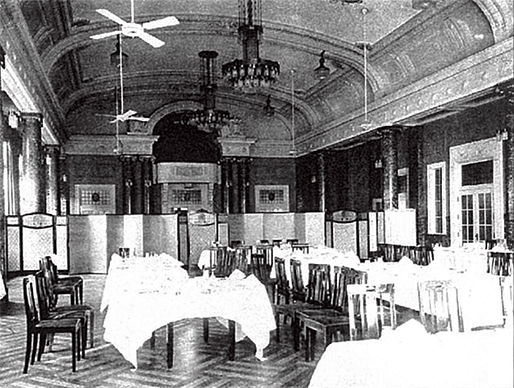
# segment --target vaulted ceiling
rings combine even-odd
[[[238,0],[134,0],[135,22],[141,23],[169,16],[176,16],[181,24],[150,31],[166,44],[156,49],[138,38],[123,38],[123,51],[129,56],[124,65],[123,88],[125,109],[132,109],[154,121],[170,112],[202,107],[202,93],[200,89],[200,51],[211,50],[218,52],[217,64],[218,86],[216,93],[216,108],[226,110],[242,121],[241,130],[245,136],[271,141],[309,140],[317,133],[336,127],[341,117],[361,117],[365,96],[370,104],[375,100],[384,99],[405,87],[500,41],[512,36],[512,21],[507,21],[505,26],[494,26],[494,12],[504,15],[513,9],[510,0],[365,0],[361,3],[350,4],[334,0],[262,0],[263,37],[260,43],[260,57],[279,62],[281,71],[278,81],[269,88],[246,94],[232,89],[221,77],[221,65],[242,56],[242,48],[238,41]],[[110,55],[115,49],[116,37],[94,40],[90,36],[118,29],[118,25],[95,11],[104,8],[129,22],[131,18],[131,2],[127,0],[0,0],[2,7],[2,28],[9,33],[1,43],[14,67],[27,75],[42,101],[45,117],[61,139],[76,135],[110,135],[115,127],[97,113],[112,114],[116,112],[115,91],[120,85],[119,70],[110,64]],[[355,44],[364,40],[372,44],[368,67],[368,91],[364,94],[363,50]],[[332,73],[324,80],[318,80],[313,71],[319,64],[321,50],[325,52],[326,63]],[[266,116],[263,110],[269,95],[276,113],[273,117]],[[369,11],[364,18],[363,8]],[[16,59],[12,52],[20,53]]]

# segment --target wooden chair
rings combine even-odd
[[[394,330],[396,327],[396,312],[394,298],[394,284],[381,284],[377,285],[363,284],[348,284],[347,287],[349,316],[350,340],[380,338],[382,329],[387,326]],[[383,298],[384,293],[389,295],[388,306],[385,306]],[[385,315],[388,311],[388,316]]]
[[[216,277],[228,277],[231,273],[233,269],[233,262],[234,258],[233,251],[229,251],[233,253],[230,255],[227,246],[213,246],[209,247],[210,255],[210,259],[208,271],[209,271],[209,276],[213,275]]]
[[[413,247],[409,247],[410,249],[409,256],[412,260],[414,264],[425,266],[430,264],[434,260],[434,255],[433,250],[431,246],[417,246]]]
[[[430,281],[419,282],[417,286],[418,290],[420,319],[428,332],[433,333],[441,331],[464,331],[461,309],[459,304],[458,295],[458,290],[450,280],[434,280]]]
[[[286,243],[290,245],[292,245],[298,243],[298,239],[294,238],[289,238],[291,239],[286,239]]]
[[[511,276],[513,272],[513,267],[514,253],[510,252],[493,252],[489,251],[487,254],[487,273],[500,276]]]
[[[246,274],[250,273],[249,267],[250,259],[252,252],[252,246],[240,246],[236,248],[235,247],[234,261],[233,265],[234,269],[238,269]]]
[[[293,287],[290,287],[286,274],[285,259],[276,257],[275,262],[275,266],[277,279],[276,292],[277,294],[275,308],[274,310],[276,323],[276,340],[280,343],[280,316],[283,315],[285,324],[287,318],[290,318],[293,337],[293,346],[295,350],[299,350],[299,324],[295,312],[307,309],[318,309],[323,306],[306,302],[307,297],[307,293],[306,289],[303,285],[303,281],[301,277],[301,262],[295,259],[291,259],[290,269]],[[283,297],[284,303],[280,302]]]
[[[324,307],[320,310],[306,310],[298,311],[297,315],[299,320],[299,324],[305,328],[305,360],[308,361],[314,359],[314,352],[316,340],[316,333],[322,333],[325,341],[325,346],[329,345],[337,335],[342,335],[343,338],[347,338],[349,329],[349,320],[347,284],[358,284],[365,283],[367,279],[367,273],[349,268],[334,266],[334,280],[332,285],[326,285],[330,278],[315,272],[324,271],[322,267],[314,267],[315,271],[310,277],[314,282],[309,288],[310,299],[314,298]],[[328,286],[330,290],[328,300],[326,294]]]
[[[44,272],[41,270],[35,273],[36,288],[39,304],[39,309],[41,317],[45,319],[51,319],[67,317],[72,318],[81,318],[84,329],[83,332],[83,339],[82,343],[84,347],[87,342],[87,332],[86,328],[89,327],[89,337],[90,347],[93,348],[94,344],[94,311],[93,307],[84,304],[76,305],[56,306],[53,302],[54,299],[51,295],[51,288],[46,277],[44,276]]]
[[[293,252],[297,251],[301,251],[302,253],[307,254],[309,253],[309,244],[293,243],[291,246]]]
[[[48,280],[51,288],[52,294],[55,298],[55,303],[56,303],[59,295],[70,295],[70,305],[83,304],[83,280],[81,276],[65,277],[59,277],[57,266],[52,262],[51,257],[47,256],[40,259],[40,269],[45,272],[45,276]]]
[[[81,354],[82,320],[79,318],[42,319],[38,310],[39,300],[38,302],[34,275],[23,278],[23,292],[26,317],[26,344],[25,361],[23,373],[28,373],[29,360],[32,365],[35,361],[38,340],[39,338],[39,349],[37,361],[40,361],[43,353],[47,335],[53,335],[59,333],[66,333],[71,335],[72,371],[76,372],[76,361],[80,360]],[[84,346],[82,348],[82,356],[85,356]]]

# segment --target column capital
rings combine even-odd
[[[37,120],[41,122],[43,121],[43,116],[41,113],[37,112],[20,112],[20,119],[24,121],[31,120]]]

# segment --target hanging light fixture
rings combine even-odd
[[[319,65],[314,71],[315,75],[319,80],[323,80],[324,79],[330,74],[330,70],[329,68],[325,66],[325,60],[324,56],[325,52],[324,49],[320,54]]]
[[[215,73],[216,58],[219,54],[215,51],[201,51],[199,55],[201,62],[202,83],[201,88],[204,95],[204,105],[203,109],[175,114],[174,121],[183,124],[192,125],[205,132],[212,133],[219,135],[223,126],[228,124],[230,117],[230,112],[215,109],[215,92],[217,88]]]
[[[126,67],[127,65],[129,55],[124,52],[122,52],[121,45],[121,35],[119,35],[117,41],[115,51],[110,54],[110,63],[112,67],[114,67],[118,68],[122,62]],[[122,58],[119,57],[121,56]]]
[[[266,101],[266,105],[263,110],[266,116],[274,116],[275,112],[275,108],[271,105],[271,97],[269,94]]]
[[[280,72],[280,66],[278,62],[259,58],[259,44],[263,31],[262,25],[261,4],[260,0],[239,0],[239,25],[238,29],[239,39],[243,47],[243,58],[232,61],[223,65],[222,70],[223,75],[232,87],[245,91],[250,91],[253,89],[261,87],[268,87],[275,82]]]

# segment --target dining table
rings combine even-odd
[[[178,261],[167,255],[148,258],[137,257],[123,258],[113,254],[102,298],[101,311],[106,310],[104,322],[104,339],[114,345],[127,360],[137,369],[137,351],[145,341],[151,338],[153,332],[164,326],[168,327],[168,341],[173,339],[173,323],[185,319],[214,317],[229,328],[229,358],[234,359],[233,344],[247,337],[255,344],[257,359],[264,359],[264,350],[269,344],[271,331],[276,328],[272,307],[265,288],[254,275],[245,276],[241,271],[236,270],[228,278],[220,278],[205,276],[191,278]],[[168,367],[172,367],[173,349],[168,342]]]
[[[337,388],[344,387],[367,388],[439,388],[444,387],[461,388],[513,388],[513,336],[512,327],[462,332],[441,332],[434,334],[427,333],[420,321],[411,319],[396,329],[384,332],[381,338],[356,341],[334,342],[328,346],[317,364],[309,384],[308,388]]]

